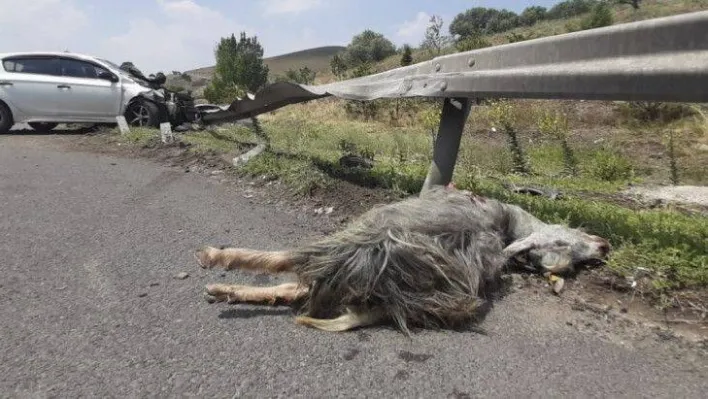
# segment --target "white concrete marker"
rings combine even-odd
[[[121,115],[116,117],[120,133],[122,134],[126,134],[130,132],[130,130],[126,120],[124,116]]]
[[[169,122],[165,122],[160,124],[161,138],[163,143],[170,143],[174,142],[174,135],[171,128],[171,124]]]

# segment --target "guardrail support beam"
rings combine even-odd
[[[444,101],[437,137],[435,141],[433,155],[433,160],[424,183],[422,190],[424,192],[437,185],[446,185],[451,182],[459,150],[463,130],[471,109],[472,99],[468,98],[446,98]]]

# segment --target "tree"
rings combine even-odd
[[[221,39],[215,51],[216,65],[213,80],[205,90],[204,95],[211,102],[232,102],[238,97],[243,96],[246,91],[254,93],[263,87],[267,81],[269,70],[263,61],[263,49],[256,37],[247,37],[243,31],[238,41],[234,35]]]
[[[406,44],[403,46],[403,50],[400,62],[401,67],[402,66],[406,66],[411,65],[413,61],[412,52],[410,45]]]
[[[591,11],[594,6],[598,4],[601,0],[567,0],[554,5],[547,13],[547,19],[559,19],[568,18],[583,14]]]
[[[449,41],[448,37],[442,33],[443,20],[440,16],[434,15],[430,19],[425,34],[425,38],[421,46],[423,48],[427,49],[436,55],[440,55],[442,49],[446,46]]]
[[[457,15],[453,20],[449,28],[450,33],[459,39],[463,39],[482,34],[489,34],[505,32],[516,27],[520,26],[520,19],[518,15],[511,11],[505,9],[499,10],[491,8],[475,7]]]
[[[617,4],[624,4],[631,5],[633,9],[637,10],[640,9],[640,4],[642,0],[617,0]]]
[[[475,7],[457,15],[450,24],[449,31],[452,35],[462,39],[485,33],[486,27],[488,21],[496,10],[482,7]]]
[[[515,13],[508,10],[504,9],[499,11],[498,11],[491,16],[487,23],[485,31],[490,34],[494,33],[498,33],[505,32],[514,28],[520,26],[520,20],[519,16]]]
[[[294,69],[288,69],[285,74],[285,77],[281,78],[276,78],[276,81],[286,81],[301,84],[309,85],[313,83],[316,76],[316,72],[310,69],[306,66],[296,70]]]
[[[332,58],[330,62],[330,67],[333,74],[336,78],[342,78],[346,75],[347,67],[346,63],[342,56],[335,54]]]
[[[520,16],[520,22],[522,25],[531,26],[542,20],[546,19],[547,15],[547,8],[540,6],[530,6],[523,10]]]
[[[363,64],[379,62],[392,55],[396,54],[396,49],[393,43],[381,34],[368,29],[357,35],[354,36],[350,44],[348,45],[344,55],[345,61],[348,67],[357,67]]]

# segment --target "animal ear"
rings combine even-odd
[[[523,252],[525,252],[537,247],[538,243],[537,236],[533,234],[527,237],[513,242],[509,245],[503,250],[503,254],[508,258],[512,257]]]

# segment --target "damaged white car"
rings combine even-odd
[[[170,122],[175,126],[199,121],[201,113],[194,105],[194,101],[189,94],[171,92],[163,87],[166,78],[162,72],[151,78],[146,77],[129,62],[119,66],[107,60],[80,54],[63,52],[0,53],[0,134],[7,133],[15,124],[26,123],[37,131],[48,131],[63,123],[115,124],[117,116],[124,115],[129,125],[155,127],[164,122]]]

